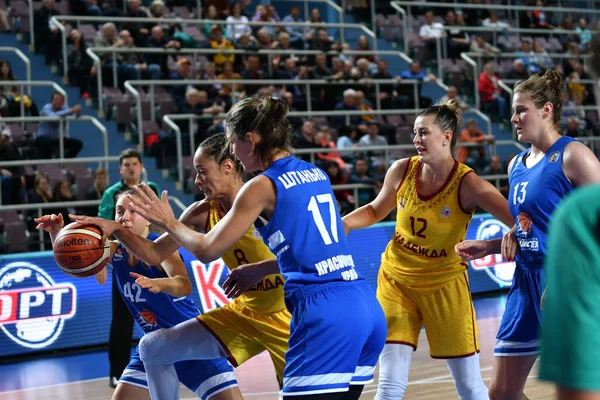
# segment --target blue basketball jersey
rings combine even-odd
[[[575,139],[568,137],[561,137],[550,148],[544,158],[531,168],[524,165],[523,158],[528,154],[529,149],[523,151],[517,155],[509,177],[509,207],[518,227],[516,233],[520,247],[515,260],[518,264],[526,266],[531,265],[541,266],[546,252],[546,236],[550,218],[559,203],[574,187],[565,175],[562,166],[562,158],[565,147]]]
[[[112,260],[113,272],[116,276],[119,290],[137,324],[144,334],[162,328],[168,328],[195,317],[200,314],[197,308],[189,297],[176,298],[166,293],[154,293],[142,288],[135,283],[136,278],[130,275],[131,271],[152,279],[157,278],[167,278],[167,274],[161,271],[155,266],[146,266],[142,261],[138,261],[134,267],[129,268],[127,250],[119,243]],[[154,240],[161,235],[151,232],[147,240]]]
[[[254,223],[265,243],[277,257],[282,274],[285,278],[284,290],[289,293],[306,284],[320,284],[338,281],[350,281],[364,279],[354,268],[354,262],[346,240],[343,225],[329,178],[322,170],[311,164],[292,156],[276,160],[263,174],[272,180],[276,187],[277,198],[274,213],[268,223],[261,218]]]

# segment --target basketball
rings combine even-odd
[[[71,223],[63,228],[59,233],[54,243],[54,258],[59,267],[67,274],[76,277],[86,277],[94,275],[101,271],[108,262],[110,253],[110,247],[108,241],[101,243],[102,235],[102,230],[96,226],[90,225],[84,225],[77,223]]]
[[[532,221],[530,217],[527,215],[522,213],[520,214],[519,214],[517,220],[518,218],[519,225],[524,232],[528,232],[531,228]]]

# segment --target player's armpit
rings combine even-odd
[[[508,226],[514,226],[514,219],[508,207],[508,201],[498,190],[498,189],[489,182],[482,179],[474,173],[467,173],[463,178],[460,189],[459,200],[462,208],[466,211],[471,211],[478,206],[482,208]]]

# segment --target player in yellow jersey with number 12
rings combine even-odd
[[[184,322],[174,327],[178,332],[178,347],[184,347],[188,359],[209,359],[225,356],[235,368],[255,355],[267,350],[272,358],[281,387],[285,362],[285,354],[288,349],[289,329],[291,317],[284,304],[283,277],[278,274],[265,276],[255,285],[229,304],[199,316],[195,319]],[[194,166],[196,170],[196,183],[206,196],[204,200],[192,204],[179,218],[191,231],[210,231],[229,210],[244,183],[241,178],[242,166],[230,154],[227,140],[224,134],[216,134],[205,140],[198,148],[194,157]],[[101,227],[105,235],[113,233],[126,248],[149,265],[154,265],[180,246],[168,233],[151,242],[118,227],[106,220],[89,217],[76,217],[77,222],[94,224]],[[241,265],[276,259],[252,226],[235,245],[223,254],[222,259],[231,270]],[[155,394],[155,382],[149,382],[150,391]],[[153,368],[154,364],[145,364],[146,368]],[[142,356],[144,351],[144,344],[140,344]]]
[[[505,199],[493,185],[477,176],[469,167],[455,160],[452,154],[462,122],[457,102],[453,101],[445,104],[432,106],[421,112],[414,124],[414,142],[419,156],[396,161],[387,172],[382,190],[374,201],[356,210],[343,218],[346,231],[367,227],[379,222],[397,206],[396,226],[394,236],[384,252],[378,278],[377,296],[385,312],[388,326],[388,334],[385,347],[380,357],[379,387],[375,400],[398,400],[403,398],[407,386],[412,354],[417,347],[420,330],[424,324],[430,347],[430,353],[433,358],[446,359],[459,396],[463,400],[488,400],[488,391],[481,377],[478,354],[479,350],[477,327],[465,262],[455,253],[454,246],[465,238],[468,226],[476,206],[481,207],[511,227],[514,222]],[[494,241],[491,246],[500,248],[501,241]]]

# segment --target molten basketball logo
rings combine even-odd
[[[56,284],[49,275],[36,265],[26,262],[13,262],[3,267],[0,271],[0,329],[12,340],[19,345],[34,349],[44,348],[51,344],[59,337],[64,325],[64,320],[74,316],[76,308],[76,288],[70,283]]]
[[[469,262],[470,266],[476,270],[484,270],[488,275],[492,279],[502,287],[511,286],[515,268],[515,262],[509,262],[503,258],[501,254],[492,254],[483,258]],[[489,240],[501,238],[510,230],[507,226],[494,218],[490,218],[482,222],[477,229],[476,240]]]

